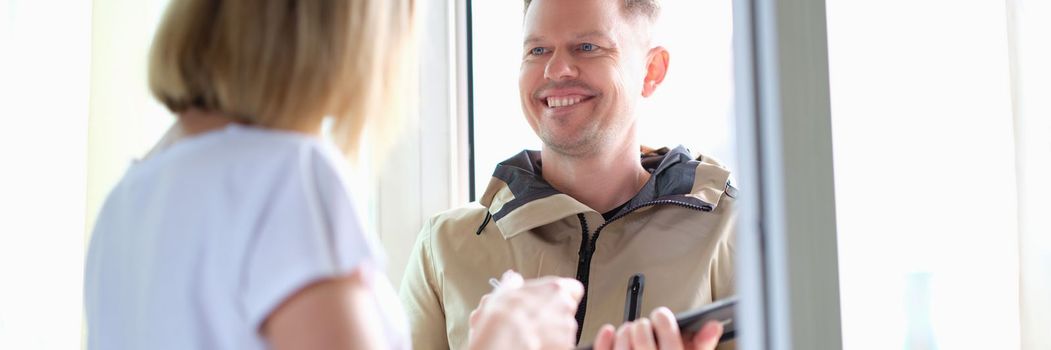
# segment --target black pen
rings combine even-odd
[[[624,322],[631,322],[638,318],[640,313],[643,290],[645,282],[644,274],[640,273],[637,273],[629,278],[625,303]]]

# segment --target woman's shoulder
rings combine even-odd
[[[177,142],[149,157],[132,165],[114,189],[114,193],[126,193],[127,200],[157,198],[177,199],[181,203],[209,203],[214,206],[252,212],[272,207],[275,200],[301,199],[315,204],[293,210],[309,216],[309,212],[329,211],[334,207],[356,207],[353,196],[351,174],[346,160],[335,146],[322,138],[289,132],[238,126],[226,128]]]
[[[300,133],[236,125],[231,125],[224,128],[176,142],[146,159],[133,163],[131,172],[148,173],[147,178],[158,172],[171,175],[192,176],[197,175],[216,179],[226,177],[223,173],[230,173],[235,176],[263,176],[286,176],[299,171],[345,172],[346,165],[335,146],[320,137]]]

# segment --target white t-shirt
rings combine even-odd
[[[304,286],[320,279],[346,274],[361,263],[372,264],[382,272],[383,258],[377,239],[364,232],[348,188],[344,159],[333,145],[312,136],[235,125],[180,141],[131,166],[105,202],[94,229],[86,265],[85,298],[89,349],[267,349],[258,327],[279,304]],[[382,278],[376,278],[373,288],[377,295],[393,302],[378,302],[387,339],[398,348],[409,348],[406,323],[391,286]]]

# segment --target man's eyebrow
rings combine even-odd
[[[523,43],[524,46],[533,43],[541,41],[544,39],[542,36],[533,36],[531,35],[526,38]]]
[[[592,31],[576,35],[576,39],[596,38],[603,39],[603,40],[612,41],[612,38],[605,32],[595,30],[597,31]]]
[[[613,42],[612,38],[605,32],[596,30],[575,35],[575,39],[579,40],[593,38],[604,40],[608,42]],[[530,35],[523,42],[524,47],[534,43],[543,41],[547,38],[541,36]]]

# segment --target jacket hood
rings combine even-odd
[[[594,210],[552,187],[542,176],[542,164],[539,150],[525,150],[497,165],[487,189],[479,200],[485,206],[505,237],[509,238],[520,232],[559,220],[567,216]],[[640,190],[621,210],[626,211],[649,202],[665,200],[714,210],[723,194],[735,196],[735,189],[729,184],[730,172],[713,159],[702,156],[694,158],[685,147],[679,146],[672,149],[645,150],[640,157],[641,165],[653,174]]]

